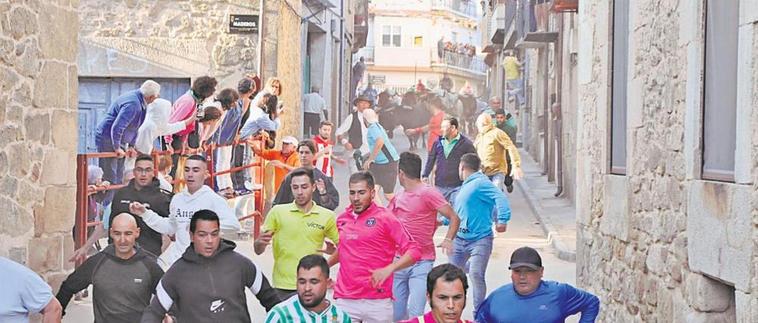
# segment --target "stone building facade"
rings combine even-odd
[[[577,214],[578,220],[577,283],[597,294],[602,300],[600,322],[758,322],[758,146],[758,0],[711,1],[630,1],[582,0],[579,9],[579,33],[577,129]],[[722,128],[723,132],[733,131],[735,136],[723,144],[735,146],[731,178],[724,180],[709,180],[704,169],[704,151],[711,148],[705,134],[704,112],[709,78],[719,73],[705,73],[707,56],[732,51],[737,55],[721,62],[736,62],[736,74],[727,86],[736,86],[734,97],[718,98],[735,105],[724,104],[719,111],[725,113],[731,109],[736,115],[735,126]],[[706,32],[711,16],[705,3],[736,14],[727,24],[733,33],[709,34],[719,38],[736,34],[737,46],[708,52]],[[614,72],[626,72],[626,78],[616,81],[626,93],[623,130],[625,142],[614,142],[613,105]],[[628,36],[627,67],[625,71],[614,70],[613,47]],[[613,33],[614,3],[628,7],[628,32]],[[624,145],[625,171],[612,171],[613,145]]]
[[[77,67],[76,63],[78,31],[77,1],[0,1],[0,246],[0,255],[27,265],[45,278],[56,289],[72,266],[67,260],[73,249],[72,229],[74,221],[75,195],[75,168],[77,116]]]

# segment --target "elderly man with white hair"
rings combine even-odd
[[[389,139],[386,130],[379,124],[378,117],[375,111],[371,109],[367,109],[363,111],[364,120],[368,124],[366,137],[370,152],[369,157],[363,162],[363,170],[367,170],[371,172],[376,180],[376,185],[382,187],[385,196],[388,201],[392,200],[397,179],[397,163],[399,159],[399,154]]]
[[[506,176],[511,176],[517,180],[521,178],[520,159],[520,154],[508,135],[493,124],[491,115],[487,113],[483,113],[476,119],[476,124],[478,131],[474,144],[478,155],[481,160],[481,171],[500,189],[504,184],[510,193],[512,190],[512,183],[504,183]],[[507,153],[510,157],[510,164],[506,157]]]
[[[98,152],[115,152],[120,157],[125,156],[128,149],[132,151],[136,143],[138,130],[144,121],[148,105],[160,96],[160,85],[152,80],[146,80],[139,89],[129,91],[121,95],[112,102],[105,116],[96,129],[95,140]],[[124,159],[100,158],[99,165],[104,171],[103,179],[120,185],[121,181],[120,175],[124,168]]]

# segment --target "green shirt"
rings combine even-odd
[[[451,140],[449,140],[443,136],[442,141],[443,150],[445,158],[447,158],[452,150],[453,148],[460,139],[460,132],[458,135]]]
[[[334,304],[330,304],[322,313],[315,313],[305,309],[299,301],[298,295],[294,295],[287,300],[277,305],[269,311],[265,323],[275,323],[279,322],[296,323],[306,322],[313,323],[352,323],[351,318],[347,313],[337,308]]]
[[[313,206],[308,214],[302,213],[294,203],[276,205],[271,209],[266,217],[262,230],[274,232],[272,244],[274,260],[273,279],[273,286],[282,289],[294,290],[297,286],[297,266],[301,258],[307,255],[313,254],[322,249],[325,238],[327,238],[336,244],[339,242],[338,232],[336,226],[335,213],[312,202]]]

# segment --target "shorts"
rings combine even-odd
[[[369,170],[373,176],[375,181],[375,184],[381,186],[385,194],[393,194],[397,179],[397,161],[394,161],[386,164],[380,164],[372,163],[369,168]]]
[[[348,314],[354,322],[357,321],[365,323],[388,323],[393,321],[393,304],[392,299],[386,298],[388,299],[336,299],[334,303],[340,309]]]

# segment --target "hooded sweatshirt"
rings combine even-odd
[[[136,253],[130,258],[125,260],[116,256],[114,246],[110,245],[101,252],[89,258],[70,275],[62,284],[56,296],[64,310],[74,294],[93,284],[93,296],[94,322],[121,322],[125,323],[138,322],[144,309],[148,306],[151,296],[164,272],[158,265],[154,256],[145,252],[139,247],[135,247]]]
[[[151,184],[138,190],[135,179],[133,179],[124,187],[115,192],[111,206],[111,216],[107,219],[109,229],[115,216],[124,213],[130,213],[129,208],[129,204],[136,201],[144,204],[162,217],[168,217],[169,213],[169,207],[172,197],[171,193],[160,188],[160,181],[155,177]],[[140,230],[140,234],[136,241],[143,249],[157,256],[161,254],[162,238],[161,234],[157,232],[148,226],[141,217],[135,217],[137,223]],[[112,243],[110,236],[108,242]]]
[[[207,186],[203,185],[200,189],[193,194],[188,193],[187,188],[173,196],[170,204],[168,217],[161,217],[154,211],[149,209],[142,216],[145,223],[154,230],[163,234],[176,235],[176,240],[169,248],[165,250],[161,257],[169,266],[182,256],[182,254],[190,244],[189,225],[192,217],[196,211],[205,209],[213,211],[217,214],[220,220],[220,226],[222,230],[230,230],[239,231],[241,227],[238,220],[235,215],[233,210],[229,207],[224,199]]]
[[[233,250],[236,246],[233,242],[222,239],[218,249],[211,257],[205,257],[196,253],[192,244],[187,248],[181,258],[168,270],[156,288],[156,294],[142,316],[142,323],[161,322],[167,312],[174,316],[177,322],[251,322],[245,294],[245,287],[249,288],[268,312],[282,300],[258,267],[249,259]]]

